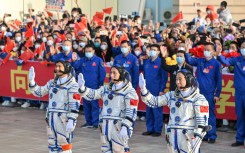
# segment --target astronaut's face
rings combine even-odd
[[[55,71],[58,76],[62,77],[64,75],[63,71],[64,73],[64,65],[61,63],[56,63],[55,67]]]
[[[182,73],[178,73],[176,77],[176,83],[178,90],[181,90],[181,87],[185,87],[186,85],[186,81],[185,77]]]
[[[117,83],[119,81],[115,81],[119,79],[120,75],[119,71],[115,68],[113,67],[111,70],[110,74],[111,80],[113,83]]]

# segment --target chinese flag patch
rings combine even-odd
[[[73,99],[78,100],[82,99],[81,98],[80,94],[74,93],[73,95]]]
[[[131,99],[130,101],[130,105],[133,106],[138,106],[138,100],[134,99]]]
[[[127,64],[131,64],[131,62],[129,61],[127,61]]]
[[[209,111],[209,107],[207,106],[200,106],[200,112],[203,113],[208,113]]]
[[[154,68],[158,68],[158,65],[154,65]]]
[[[92,66],[96,66],[96,63],[94,62],[93,61]]]

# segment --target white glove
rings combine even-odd
[[[33,66],[31,66],[29,70],[29,82],[31,86],[35,85],[35,80],[34,82],[35,76],[35,71]]]
[[[66,126],[66,132],[70,133],[74,131],[75,127],[74,120],[70,119],[68,119],[68,122]]]
[[[139,78],[139,86],[141,90],[142,94],[146,94],[147,92],[146,86],[146,82],[144,78],[143,73],[140,73]]]
[[[83,92],[85,89],[85,81],[82,73],[79,73],[78,78],[78,83],[79,87]]]
[[[128,134],[128,132],[127,127],[123,126],[122,127],[120,131],[119,136],[123,138],[124,140],[128,140],[129,139]]]

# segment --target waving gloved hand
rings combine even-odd
[[[120,138],[121,136],[124,140],[128,140],[129,139],[127,127],[123,126],[122,127],[119,133]]]
[[[31,66],[29,70],[29,74],[28,79],[29,77],[29,82],[31,86],[35,85],[35,80],[34,82],[35,76],[35,71],[33,66]]]
[[[74,131],[75,127],[75,122],[74,124],[75,121],[71,119],[69,119],[66,126],[66,132],[70,133]]]
[[[146,94],[147,92],[146,86],[146,82],[144,78],[143,73],[140,73],[139,80],[139,86],[141,90],[142,94]]]
[[[79,73],[78,78],[78,83],[79,87],[83,92],[85,89],[85,81],[82,73]]]

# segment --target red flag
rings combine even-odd
[[[74,93],[73,95],[73,99],[78,100],[79,100],[80,102],[81,98],[80,94],[78,94]]]
[[[209,107],[207,106],[200,106],[200,112],[203,113],[208,113],[209,111]]]
[[[75,23],[75,25],[74,29],[76,29],[78,31],[84,31],[86,28],[82,22],[77,23],[79,22]]]
[[[19,27],[22,23],[22,22],[17,19],[14,20],[16,21],[14,21],[17,26]]]
[[[95,16],[101,20],[105,19],[104,18],[104,12],[96,12]]]
[[[115,37],[117,32],[117,31],[118,30],[114,29],[111,34],[111,37]]]
[[[46,43],[42,42],[41,46],[35,49],[34,54],[34,55],[42,53],[42,51],[44,51],[46,49],[45,44]]]
[[[107,14],[111,14],[113,7],[109,7],[111,8],[107,8],[103,9],[103,12]]]
[[[66,36],[64,35],[66,34],[62,34],[58,33],[57,36],[59,38],[62,40],[67,40]]]
[[[127,40],[128,40],[128,38],[127,34],[124,33],[120,38],[119,42],[120,40],[120,45],[122,41]]]
[[[2,30],[0,37],[1,40],[4,36],[5,32],[3,31]]]
[[[131,99],[130,101],[130,105],[133,106],[138,106],[138,102],[140,102],[136,99]]]
[[[28,59],[29,60],[34,57],[34,53],[30,50],[28,49],[23,53],[22,53],[20,57],[25,63]]]
[[[25,37],[28,38],[26,37],[30,37],[34,36],[34,33],[33,28],[29,28],[25,33]]]
[[[5,64],[6,64],[10,57],[11,57],[11,53],[8,53],[6,57],[4,59],[2,63]]]
[[[138,46],[141,47],[144,45],[141,39],[140,38],[139,36],[138,41]]]
[[[87,19],[84,17],[81,18],[81,23],[83,24],[86,29],[87,29]]]
[[[93,15],[93,21],[96,21],[99,27],[100,26],[104,24],[104,23],[101,19],[97,18],[99,17],[95,15],[94,17]]]
[[[47,65],[51,63],[52,62],[49,62],[45,60],[46,61],[41,61],[40,64],[44,65],[48,66]]]
[[[15,47],[15,43],[12,41],[11,40],[8,36],[7,38],[6,43],[4,50],[5,52],[9,52],[13,50],[12,49]]]
[[[183,15],[181,10],[180,12],[178,12],[176,16],[173,18],[171,23],[173,24],[174,23],[182,19],[183,19]]]
[[[53,17],[53,13],[49,12],[50,11],[45,10],[49,17]]]
[[[24,46],[27,48],[32,47],[34,45],[33,42],[32,37],[30,37],[26,42]]]

